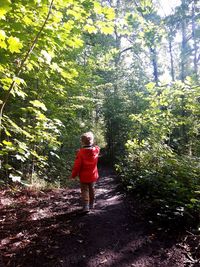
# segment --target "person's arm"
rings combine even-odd
[[[81,155],[79,150],[76,156],[76,157],[72,171],[71,178],[74,178],[79,175],[80,170],[82,162],[82,160]]]
[[[100,151],[100,147],[98,146],[96,146],[97,153],[98,157],[101,157]]]

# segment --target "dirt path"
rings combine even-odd
[[[27,196],[21,195],[16,199],[16,207],[8,204],[1,208],[1,249],[5,265],[9,267],[41,267],[45,266],[52,267],[95,267],[99,266],[106,267],[167,267],[200,266],[192,264],[191,259],[187,258],[185,252],[187,249],[170,237],[166,241],[166,235],[157,237],[156,234],[151,233],[144,222],[138,219],[137,214],[130,216],[130,211],[129,206],[125,200],[123,195],[117,187],[116,178],[110,171],[104,170],[98,183],[97,188],[97,202],[95,211],[85,215],[80,215],[79,189],[59,190],[39,195],[32,194]],[[10,201],[4,195],[4,204]],[[22,202],[19,198],[24,198]]]

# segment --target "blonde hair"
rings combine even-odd
[[[87,132],[83,134],[82,134],[81,138],[81,142],[85,145],[88,146],[93,145],[94,141],[94,134],[91,132]]]

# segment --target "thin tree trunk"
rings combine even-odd
[[[112,103],[113,107],[113,116],[114,117],[110,118],[110,125],[109,138],[110,142],[109,147],[109,153],[110,159],[112,163],[114,162],[115,154],[115,142],[118,134],[116,124],[118,124],[118,122],[116,120],[115,114],[117,114],[117,104],[116,99],[119,92],[119,80],[120,80],[119,76],[120,70],[119,71],[120,67],[119,65],[120,63],[121,54],[119,53],[115,55],[114,65],[115,63],[115,73],[113,83],[114,92],[112,93],[113,95],[111,96],[113,101]],[[116,19],[114,28],[115,42],[115,47],[119,52],[121,49],[121,36],[119,32],[118,34],[118,24],[117,19],[120,18],[120,9],[123,2],[121,0],[117,0],[115,6]]]
[[[157,56],[156,50],[157,49],[150,47],[151,58],[153,69],[154,82],[155,82],[157,86],[159,81],[158,76],[158,71]]]
[[[182,36],[181,53],[181,80],[183,83],[186,77],[186,48],[187,42],[186,33],[186,29],[185,12],[185,0],[182,0],[182,15],[181,26]]]
[[[96,101],[95,108],[95,122],[96,126],[97,126],[99,119],[98,103],[98,101],[97,101]],[[95,90],[95,94],[96,100],[98,99],[98,89],[96,88]]]
[[[174,66],[173,54],[172,49],[172,43],[171,36],[172,32],[170,30],[169,42],[169,46],[170,60],[170,69],[172,81],[175,81],[175,77]]]
[[[192,34],[194,45],[194,57],[193,61],[194,67],[194,74],[196,78],[197,76],[198,71],[197,56],[197,47],[196,32],[196,26],[195,11],[196,5],[195,7],[196,1],[196,0],[193,1],[192,12]]]
[[[181,80],[183,83],[186,77],[186,49],[187,43],[186,32],[186,28],[185,11],[186,5],[185,0],[182,0],[181,4],[182,6],[182,14],[181,27],[182,35],[181,54]],[[183,154],[185,151],[186,144],[188,143],[187,136],[186,126],[184,124],[182,125],[181,126],[181,132],[180,134],[182,138],[182,145],[181,149]],[[181,110],[181,115],[183,119],[186,115],[185,108],[185,97],[184,95],[181,97],[182,101]]]

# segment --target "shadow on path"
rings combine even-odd
[[[95,267],[99,266],[120,267],[154,267],[158,266],[163,267],[180,267],[184,266],[185,257],[183,255],[181,250],[176,247],[172,241],[161,240],[152,235],[148,234],[145,224],[130,216],[130,212],[123,195],[118,188],[115,175],[108,169],[104,169],[97,185],[97,200],[95,210],[88,214],[83,216],[80,212],[80,208],[79,189],[61,190],[47,198],[40,198],[35,201],[21,205],[20,211],[13,207],[0,210],[4,217],[1,227],[1,249],[6,266],[11,267],[41,267],[45,266],[52,267]]]

